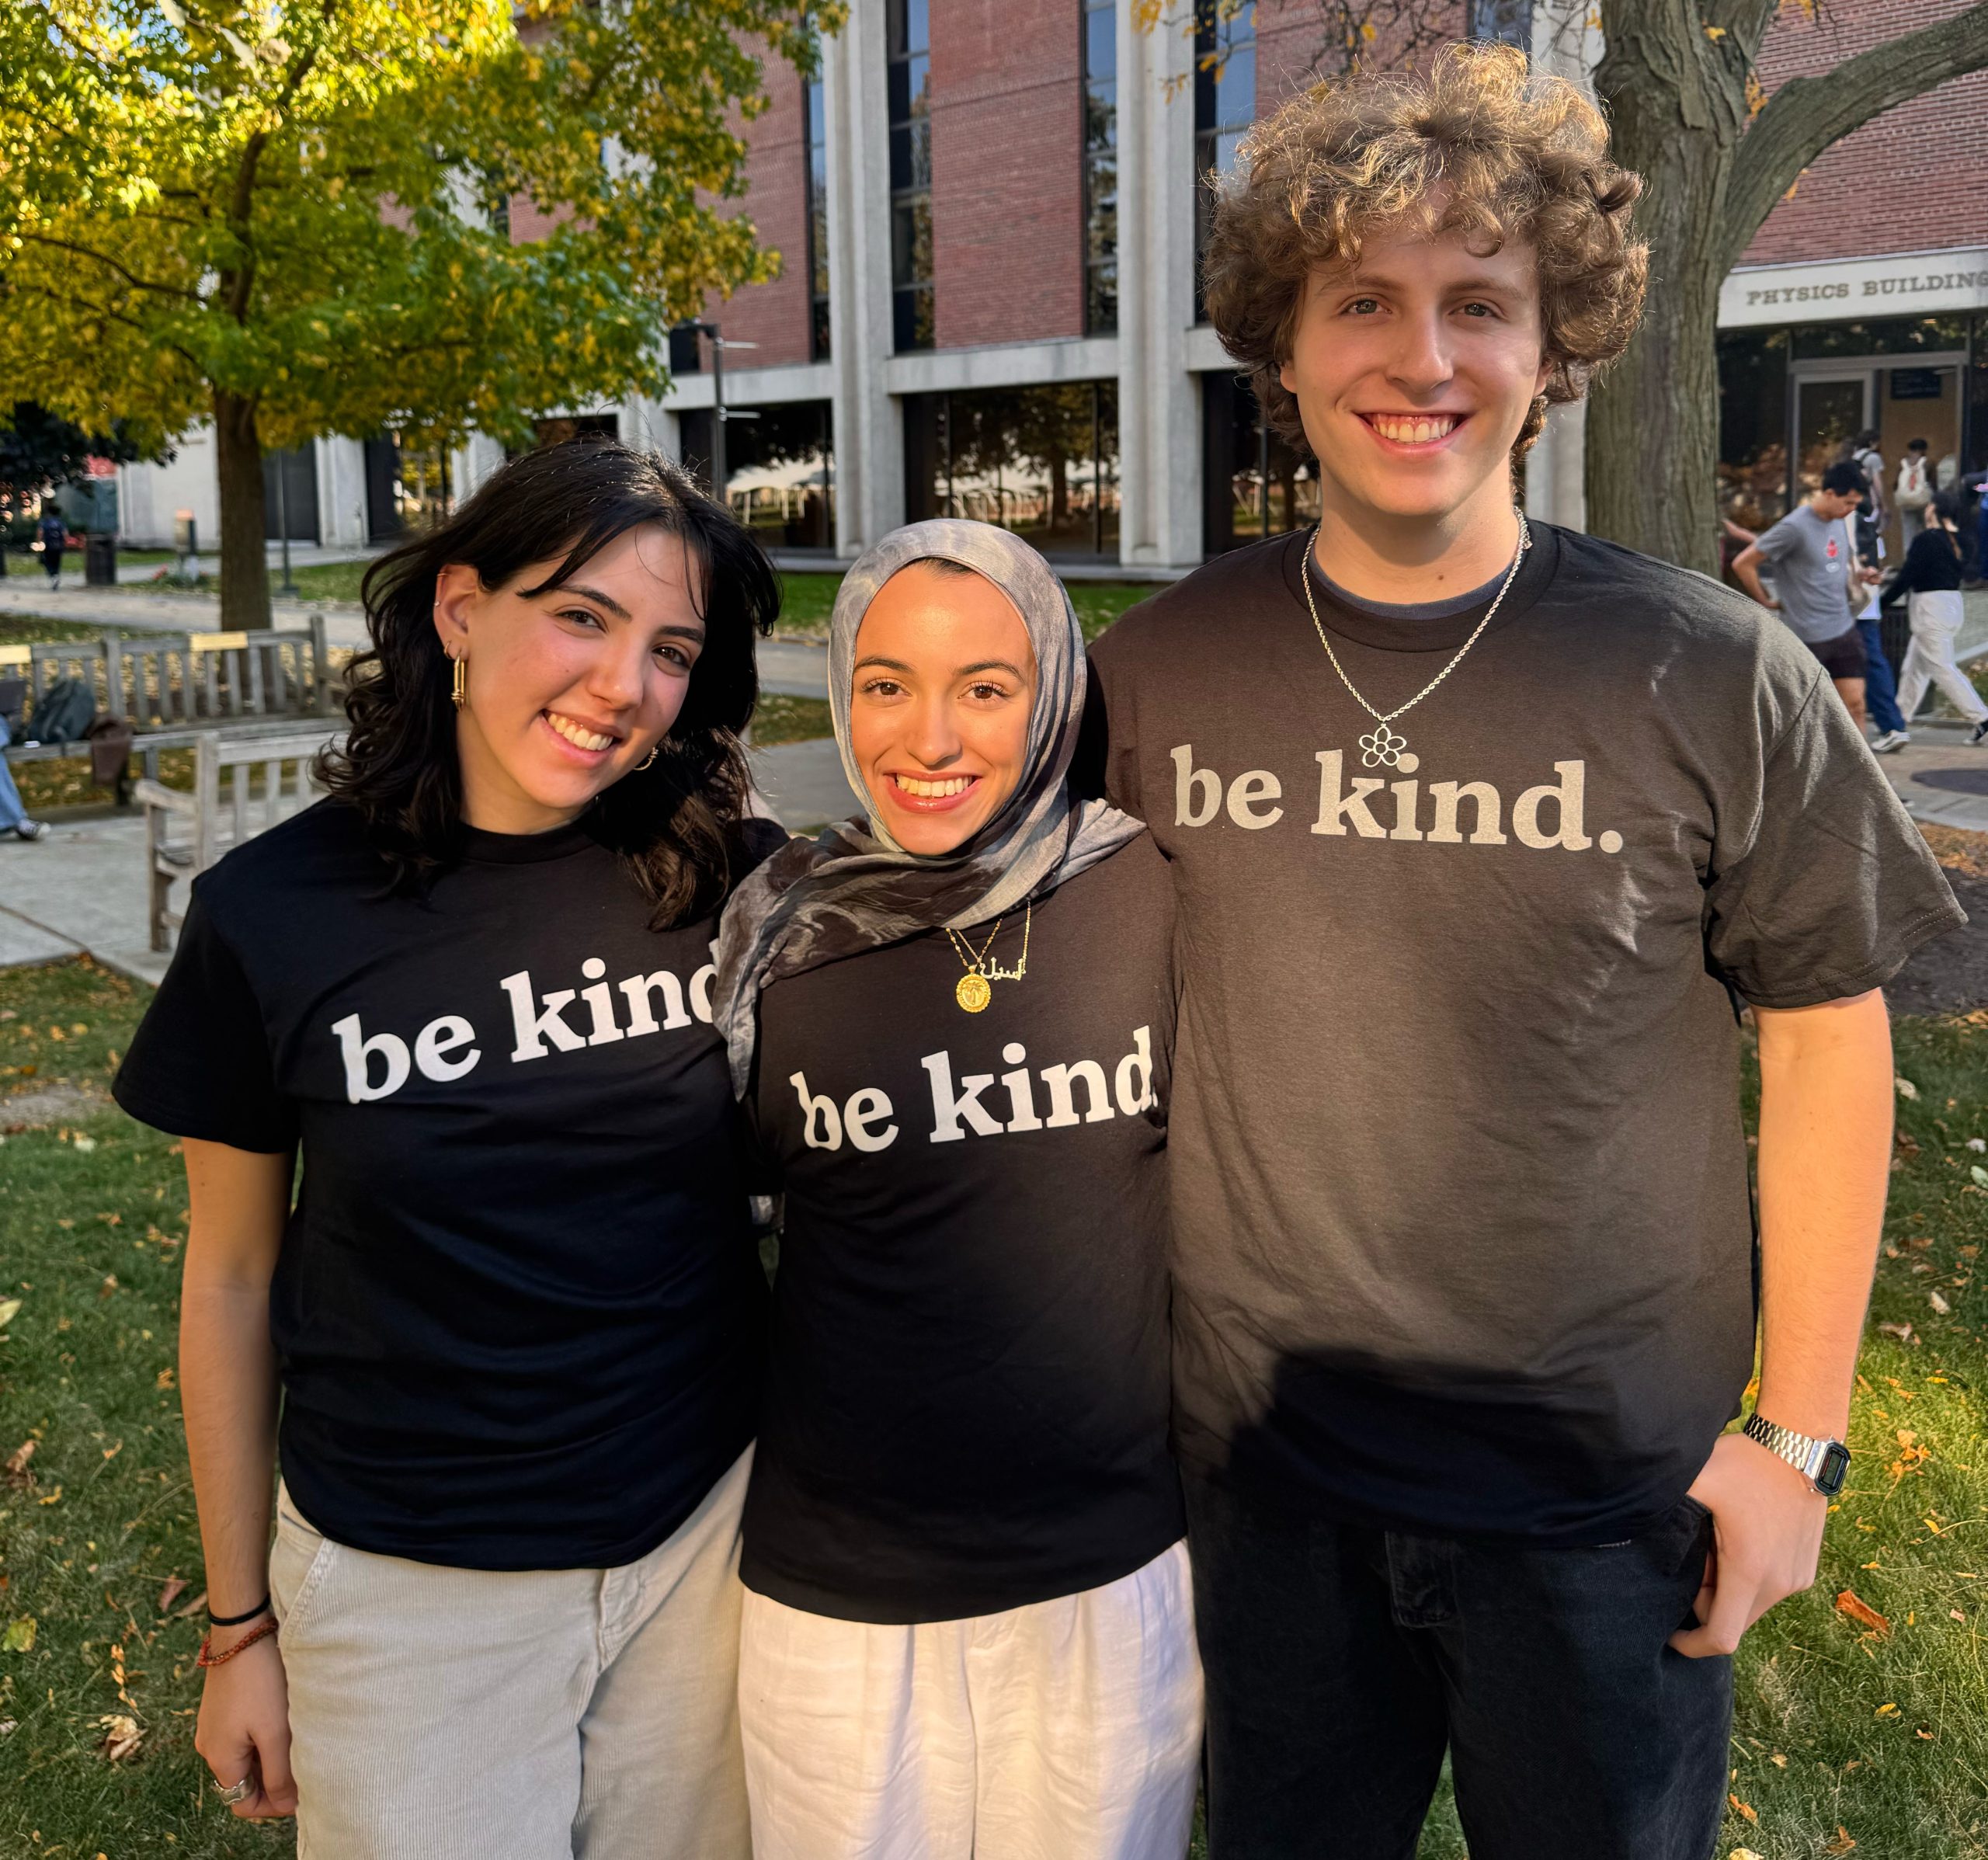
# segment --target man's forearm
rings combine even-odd
[[[215,1615],[228,1617],[251,1609],[265,1593],[275,1456],[277,1378],[269,1330],[267,1286],[196,1282],[190,1275],[182,1292],[180,1351],[182,1408],[204,1553],[210,1607]]]
[[[1762,1285],[1762,1355],[1758,1409],[1768,1420],[1806,1434],[1840,1438],[1847,1424],[1850,1390],[1865,1316],[1888,1186],[1893,1093],[1890,1030],[1882,994],[1876,990],[1853,1000],[1802,1010],[1757,1010],[1761,1076],[1758,1163]]]
[[[1762,559],[1755,548],[1750,547],[1734,559],[1732,566],[1735,577],[1753,600],[1763,605],[1771,606],[1772,603],[1760,580],[1757,564]]]

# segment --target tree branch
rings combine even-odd
[[[133,290],[179,298],[197,304],[203,301],[198,293],[180,286],[161,284],[143,279],[115,259],[83,245],[51,235],[30,231],[17,234],[16,237],[25,242],[64,251],[97,262],[120,277]]]
[[[1872,118],[1952,78],[1988,67],[1988,0],[1981,0],[1959,15],[1865,51],[1822,76],[1793,78],[1778,89],[1739,144],[1726,195],[1725,270],[1736,262],[1774,207],[1816,156]]]

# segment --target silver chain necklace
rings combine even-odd
[[[1515,579],[1530,544],[1529,529],[1523,513],[1518,513],[1519,541],[1511,563],[1496,595],[1475,629],[1444,667],[1417,694],[1390,712],[1382,714],[1359,692],[1338,660],[1317,610],[1312,586],[1319,530],[1315,526],[1307,546],[1302,568],[1308,606],[1321,643],[1334,670],[1353,698],[1377,723],[1375,731],[1358,739],[1364,767],[1402,766],[1411,772],[1418,764],[1417,759],[1407,753],[1406,738],[1390,728],[1392,722],[1433,693],[1457,668],[1490,623]]]

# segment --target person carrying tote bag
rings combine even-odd
[[[737,1535],[760,1383],[763,1299],[722,1045],[709,1024],[710,941],[725,892],[784,833],[743,819],[748,784],[739,739],[755,701],[754,639],[777,610],[777,584],[756,543],[676,466],[611,442],[577,441],[509,464],[450,520],[376,564],[363,589],[375,648],[354,668],[346,741],[321,767],[329,798],[233,850],[196,884],[178,951],[114,1087],[132,1115],[184,1139],[192,1208],[182,1302],[180,1382],[213,1618],[196,1744],[237,1816],[298,1815],[300,1852],[321,1860],[746,1860],[749,1848],[735,1704]]]
[[[1936,684],[1972,728],[1968,743],[1973,747],[1988,739],[1988,705],[1955,660],[1955,645],[1964,617],[1960,544],[1957,533],[1963,509],[1958,493],[1949,491],[1938,493],[1927,508],[1925,526],[1915,537],[1898,574],[1881,596],[1881,607],[1890,607],[1905,597],[1912,632],[1899,681],[1899,707],[1907,728],[1930,686]]]
[[[1170,1453],[1164,1100],[1172,1041],[1173,902],[1165,862],[1129,816],[1067,791],[1086,676],[1080,631],[1063,589],[1026,543],[989,525],[940,520],[894,532],[850,570],[832,616],[829,689],[844,769],[869,813],[786,847],[747,881],[727,910],[721,940],[718,1019],[784,1205],[770,1388],[746,1514],[740,1704],[757,1860],[1180,1860],[1187,1848],[1198,1771],[1203,1705],[1178,1479]]]

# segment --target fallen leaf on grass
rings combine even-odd
[[[126,1759],[135,1753],[143,1739],[144,1732],[134,1719],[125,1714],[105,1715],[97,1721],[106,1734],[99,1747],[110,1761],[116,1762]]]
[[[1884,1615],[1858,1598],[1852,1590],[1846,1589],[1838,1594],[1834,1605],[1838,1611],[1883,1636],[1889,1637],[1892,1631],[1889,1622]]]
[[[1728,1860],[1763,1860],[1763,1857],[1750,1848],[1741,1847],[1733,1849]]]
[[[1972,1180],[1979,1186],[1988,1187],[1988,1169],[1984,1169],[1981,1165],[1970,1165],[1969,1174]]]
[[[184,1619],[196,1615],[204,1608],[207,1601],[207,1592],[203,1590],[184,1606],[176,1611],[174,1618]]]
[[[1902,1076],[1895,1076],[1895,1088],[1899,1096],[1909,1100],[1917,1100],[1920,1095],[1917,1086],[1913,1082]]]
[[[187,1587],[184,1580],[176,1577],[170,1579],[162,1589],[157,1604],[157,1611],[162,1615],[166,1614],[170,1609],[172,1604]]]
[[[9,1652],[30,1652],[35,1646],[38,1625],[36,1617],[25,1616],[11,1622],[0,1636],[0,1650]]]
[[[71,1148],[78,1153],[88,1153],[93,1151],[97,1146],[96,1139],[78,1134],[71,1139]]]
[[[63,1487],[58,1485],[39,1497],[36,1502],[42,1506],[51,1506],[59,1502],[63,1495]]]
[[[1882,1333],[1892,1337],[1902,1342],[1910,1343],[1913,1337],[1913,1328],[1909,1323],[1880,1323],[1877,1327]]]
[[[1734,1810],[1750,1823],[1758,1822],[1757,1812],[1735,1794],[1729,1794],[1729,1802]]]
[[[1948,1302],[1938,1291],[1929,1292],[1928,1301],[1932,1309],[1938,1315],[1944,1316],[1950,1314],[1951,1307]]]
[[[23,1301],[18,1299],[0,1299],[0,1329],[3,1329],[12,1321],[22,1309]]]
[[[34,1476],[28,1470],[28,1465],[35,1452],[36,1443],[31,1438],[20,1445],[9,1457],[5,1464],[5,1477],[7,1484],[16,1488],[32,1486]]]
[[[99,1298],[108,1298],[119,1288],[119,1281],[113,1274],[106,1275],[100,1285],[99,1293]]]
[[[1823,1851],[1830,1855],[1840,1855],[1850,1852],[1857,1844],[1854,1837],[1850,1835],[1846,1827],[1839,1824],[1835,1839],[1825,1846]]]
[[[1882,1719],[1899,1715],[1899,1707],[1894,1702],[1888,1702],[1878,1709],[1874,1714],[1875,1718]]]

